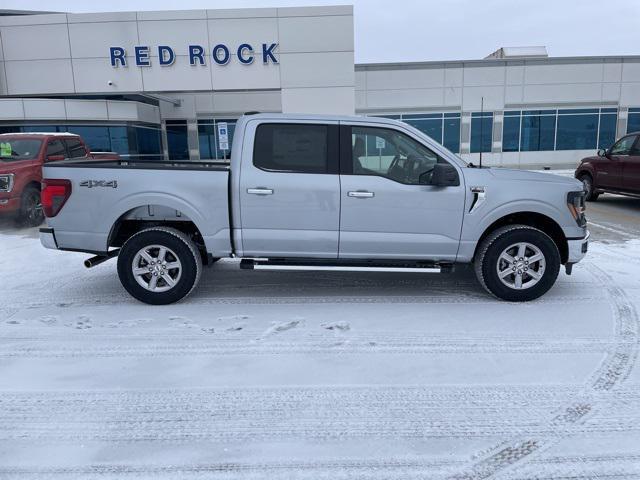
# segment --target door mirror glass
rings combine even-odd
[[[601,157],[606,157],[607,153],[607,150],[605,149],[598,149],[597,151],[597,155]]]
[[[425,174],[421,175],[421,181],[424,176],[431,176],[429,184],[435,186],[440,186],[444,187],[449,186],[459,186],[460,184],[458,173],[455,167],[447,163],[437,163],[431,172],[425,172]]]

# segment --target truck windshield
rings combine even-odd
[[[40,150],[42,143],[41,139],[8,138],[9,139],[0,139],[0,161],[7,162],[13,161],[28,160],[36,158]]]

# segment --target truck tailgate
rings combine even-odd
[[[47,179],[69,179],[73,188],[70,196],[56,217],[46,219],[48,226],[53,228],[58,248],[99,252],[107,251],[110,231],[119,219],[133,210],[147,212],[150,220],[164,221],[167,211],[179,219],[192,221],[200,232],[210,253],[216,256],[225,256],[231,254],[228,195],[229,170],[225,168],[198,167],[197,163],[192,167],[178,168],[151,166],[123,166],[119,165],[87,166],[60,163],[56,165],[48,165],[43,168],[43,177]]]

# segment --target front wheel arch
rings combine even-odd
[[[523,225],[532,227],[540,230],[549,236],[553,240],[557,247],[560,254],[561,262],[564,265],[568,260],[569,251],[567,238],[559,224],[554,220],[546,215],[535,212],[517,212],[502,217],[494,222],[486,228],[476,244],[473,259],[477,257],[480,247],[485,239],[499,228],[509,225]]]

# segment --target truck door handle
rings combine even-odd
[[[271,195],[274,193],[273,189],[259,187],[257,188],[248,188],[247,191],[248,194],[259,195]]]
[[[350,197],[359,198],[371,198],[375,196],[374,192],[364,191],[359,191],[349,191],[347,195]]]

